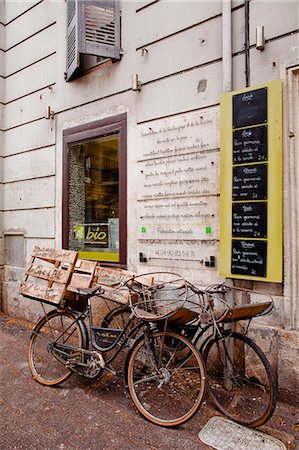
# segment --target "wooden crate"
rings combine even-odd
[[[35,247],[31,256],[30,262],[26,268],[23,278],[20,285],[19,292],[26,297],[54,305],[62,305],[64,302],[64,296],[72,275],[78,255],[75,251]]]
[[[121,269],[115,269],[103,267],[97,264],[93,279],[93,285],[107,286],[111,287],[115,287],[126,282],[131,279],[134,278],[135,274]]]
[[[95,270],[93,279],[92,286],[103,286],[104,292],[101,296],[102,298],[122,304],[127,304],[130,298],[131,292],[125,284],[126,283],[133,284],[136,274],[120,269],[114,269],[102,267],[98,264]],[[153,284],[153,277],[150,275],[139,276],[139,283],[149,286]]]
[[[93,261],[85,260],[78,259],[76,263],[69,283],[65,292],[66,306],[67,306],[78,311],[84,311],[87,305],[87,300],[85,296],[76,295],[71,289],[74,288],[79,290],[91,287],[97,262]]]
[[[102,267],[98,262],[78,259],[78,255],[76,251],[35,247],[31,256],[30,262],[25,271],[23,279],[20,286],[19,292],[26,297],[54,305],[67,306],[80,311],[85,309],[87,301],[85,295],[78,295],[71,290],[74,288],[78,290],[98,286],[103,287],[104,292],[101,296],[102,299],[126,305],[129,301],[131,293],[125,283],[134,283],[135,274],[121,269]],[[148,286],[153,285],[153,277],[149,275],[138,276],[138,282]]]

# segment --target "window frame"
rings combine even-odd
[[[98,261],[103,265],[123,268],[127,268],[127,113],[121,114],[63,130],[63,157],[62,180],[62,249],[69,249],[69,180],[70,166],[69,157],[71,144],[78,144],[90,140],[112,135],[118,133],[119,135],[119,231],[119,262],[112,262],[101,260]]]

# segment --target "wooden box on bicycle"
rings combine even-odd
[[[61,250],[45,248],[35,247],[32,253],[30,261],[26,269],[20,285],[19,291],[22,295],[31,299],[39,301],[56,306],[64,306],[66,288],[70,282],[76,261],[78,256],[77,252],[68,250]]]

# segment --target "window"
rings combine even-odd
[[[82,72],[88,68],[98,65],[98,63],[108,58],[112,60],[120,60],[120,7],[119,0],[67,0],[67,44],[66,67],[65,79],[69,81],[82,74]]]
[[[122,114],[116,117],[73,128],[64,131],[63,207],[63,247],[78,251],[81,258],[103,261],[107,264],[112,264],[124,267],[126,262],[126,115]]]

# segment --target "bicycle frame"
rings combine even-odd
[[[88,298],[88,304],[84,311],[79,313],[79,314],[71,308],[70,310],[75,317],[73,322],[65,329],[63,333],[56,338],[55,342],[59,340],[73,325],[75,323],[81,324],[81,329],[86,334],[85,339],[88,348],[89,338],[90,338],[92,349],[105,354],[116,348],[116,350],[109,359],[105,360],[105,364],[108,365],[115,359],[130,339],[134,337],[142,327],[148,328],[149,324],[139,320],[129,332],[127,335],[127,331],[135,317],[132,311],[126,326],[122,330],[100,327],[94,327],[90,300]],[[96,341],[96,332],[99,330],[106,331],[110,333],[116,331],[117,331],[115,339],[110,346],[100,346]],[[88,316],[89,320],[89,327],[87,328],[85,320]]]
[[[118,347],[112,357],[105,362],[108,364],[113,361],[124,347],[130,338],[134,337],[142,327],[147,326],[143,321],[139,320],[137,324],[131,329],[126,336],[126,333],[135,318],[136,318],[133,312],[131,312],[129,319],[125,326],[121,331],[117,329],[118,335],[114,341],[110,346],[101,346],[97,344],[96,339],[96,331],[101,330],[106,331],[110,333],[117,330],[112,328],[99,327],[95,328],[93,325],[92,311],[90,302],[88,299],[88,306],[83,314],[88,313],[89,321],[89,330],[91,338],[91,342],[92,348],[98,351],[103,353],[107,353],[112,350],[117,346]]]

